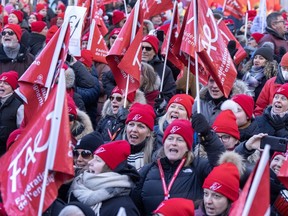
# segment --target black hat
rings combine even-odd
[[[259,55],[263,56],[266,60],[271,61],[273,61],[273,50],[269,47],[261,47],[259,48],[258,48],[255,52],[253,56],[253,58],[257,55]]]
[[[104,144],[104,141],[100,133],[95,131],[91,133],[86,135],[80,139],[77,143],[75,147],[75,149],[80,149],[89,150],[93,153],[100,145]]]

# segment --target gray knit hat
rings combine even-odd
[[[263,56],[266,60],[271,61],[273,61],[273,50],[271,48],[267,47],[260,47],[262,48],[258,48],[255,52],[253,56],[253,59],[256,55],[260,55]]]

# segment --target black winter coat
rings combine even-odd
[[[30,53],[34,55],[35,57],[38,53],[39,54],[43,47],[45,42],[46,38],[45,36],[38,33],[34,33],[34,32],[30,34],[29,43],[29,49]]]

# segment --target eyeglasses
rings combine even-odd
[[[113,101],[115,98],[117,102],[121,102],[123,98],[119,96],[114,97],[112,96],[109,97],[110,101]]]
[[[221,135],[223,136],[219,136],[217,137],[223,141],[221,142],[228,142],[230,140],[231,136],[229,135]]]
[[[115,35],[111,36],[111,38],[115,40],[117,37],[118,36]]]
[[[71,122],[75,120],[75,116],[71,114],[69,114],[69,121]]]
[[[7,34],[10,36],[13,36],[15,33],[12,31],[3,31],[2,30],[1,35],[4,36]]]
[[[150,51],[152,50],[152,47],[142,46],[142,50],[144,50],[144,49],[149,52]]]
[[[91,158],[92,154],[93,153],[89,150],[84,150],[80,152],[76,150],[73,150],[73,156],[76,160],[79,156],[80,154],[83,159],[87,159]]]

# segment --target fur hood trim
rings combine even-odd
[[[147,89],[147,93],[157,90],[161,89],[160,88],[161,83],[161,79],[160,78],[157,74],[156,79],[153,85],[150,89]]]
[[[146,26],[148,30],[148,34],[151,30],[154,30],[155,29],[153,24],[150,20],[144,19],[144,21],[143,21],[145,26]]]
[[[231,90],[229,98],[235,95],[240,94],[247,94],[248,96],[248,88],[246,84],[242,80],[236,79],[234,82],[233,86]],[[205,87],[201,88],[200,93],[200,97],[201,99],[205,99],[205,96],[208,90],[208,87],[207,86],[203,86]]]
[[[278,63],[274,60],[271,62],[267,62],[267,63],[264,68],[264,74],[267,80],[275,76],[276,76],[277,72]],[[241,71],[241,72],[243,75],[247,72],[249,72],[253,65],[253,59],[250,60],[246,63]]]
[[[241,155],[233,151],[225,151],[225,152],[221,154],[219,159],[218,162],[219,165],[225,163],[233,163],[237,168],[241,177],[245,171],[245,166],[243,158]]]
[[[112,109],[111,106],[111,102],[109,98],[104,102],[104,103],[101,113],[102,118],[104,118],[108,115],[113,115]],[[137,90],[136,91],[135,99],[133,103],[137,103],[136,102],[143,104],[147,104],[146,97],[145,99],[145,94],[141,91],[139,89]]]
[[[67,89],[72,88],[74,87],[75,79],[75,74],[73,69],[69,67],[67,68],[69,69],[65,70],[66,86]]]
[[[75,121],[79,121],[75,124],[77,125],[81,125],[80,124],[84,126],[84,129],[82,133],[75,137],[77,141],[78,140],[81,139],[81,138],[90,133],[94,131],[93,128],[91,121],[89,117],[85,112],[78,109],[77,110],[77,120]]]

